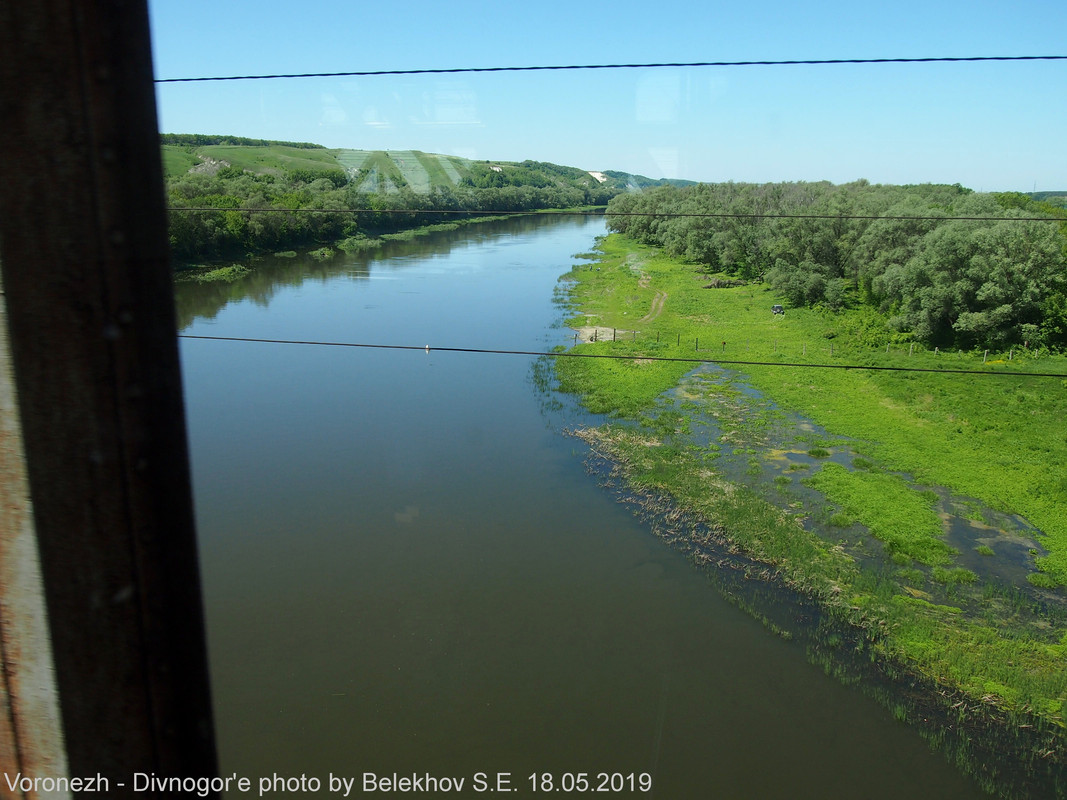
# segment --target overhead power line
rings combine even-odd
[[[384,214],[502,216],[541,215],[576,216],[602,216],[607,215],[619,217],[758,219],[782,219],[927,221],[1052,222],[1067,223],[1067,219],[1055,217],[924,216],[858,215],[755,213],[618,212],[601,210],[589,211],[544,209],[519,211],[495,210],[405,209],[358,209],[336,208],[242,207],[238,208],[202,206],[171,206],[167,211],[198,212],[224,212],[231,211],[265,213],[270,212],[344,214]]]
[[[342,342],[192,335],[179,334],[177,338],[222,341],[338,347],[369,349],[509,355],[541,357],[565,357],[611,359],[631,361],[638,358],[648,361],[744,366],[786,367],[820,369],[865,370],[874,371],[974,375],[980,376],[1060,378],[1067,379],[1067,373],[1045,373],[880,366],[849,364],[813,364],[701,358],[697,357],[674,357],[643,355],[575,352],[571,351],[550,352],[498,349],[401,345]]]
[[[989,56],[898,58],[834,59],[774,60],[683,62],[631,64],[603,64],[437,68],[389,70],[372,70],[333,72],[190,77],[156,79],[155,83],[168,83],[309,78],[362,77],[404,75],[513,72],[674,68],[700,68],[723,67],[868,64],[933,63],[1047,61],[1067,60],[1067,55],[1046,55],[1042,56]]]

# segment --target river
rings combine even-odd
[[[807,662],[802,644],[777,637],[722,598],[703,574],[655,536],[588,473],[583,442],[561,434],[534,382],[532,356],[442,352],[434,347],[542,351],[569,340],[554,293],[558,279],[605,228],[599,218],[525,217],[394,243],[371,255],[269,260],[235,284],[181,284],[177,296],[183,335],[418,346],[410,350],[182,339],[181,344],[218,741],[222,775],[317,779],[326,795],[330,775],[357,778],[351,796],[359,796],[364,774],[465,778],[460,796],[479,796],[478,774],[523,798],[544,792],[543,772],[558,786],[622,786],[606,793],[671,798],[985,797],[979,789],[883,707]],[[630,792],[629,775],[639,788],[644,772],[651,776],[650,792]]]

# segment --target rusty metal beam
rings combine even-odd
[[[9,350],[5,296],[0,282],[0,658],[0,774],[63,775],[67,772],[35,533]],[[26,800],[37,800],[38,792],[24,792],[15,795]],[[0,797],[9,792],[6,782],[0,786]]]
[[[111,778],[109,797],[132,796],[132,772],[153,772],[161,776],[212,776],[216,770],[199,579],[177,348],[146,5],[145,0],[36,0],[0,3],[0,257],[18,404],[48,617],[68,769],[72,776],[102,774]]]

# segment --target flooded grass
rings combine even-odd
[[[653,529],[665,542],[686,552],[694,564],[709,571],[720,590],[776,634],[806,641],[810,659],[847,684],[856,684],[891,707],[907,709],[907,720],[969,773],[1003,796],[1028,796],[1033,787],[1061,781],[1067,754],[1058,702],[1065,688],[1062,666],[1067,640],[1055,640],[1056,616],[1021,593],[987,589],[984,620],[971,619],[953,600],[953,591],[976,583],[968,570],[933,568],[933,576],[916,567],[888,570],[850,556],[844,547],[808,534],[789,511],[771,505],[751,488],[728,482],[691,452],[664,446],[624,424],[575,430],[574,434],[591,445],[600,472],[637,514],[653,520]],[[956,603],[970,603],[970,595],[955,594]],[[743,575],[740,587],[732,576]]]
[[[238,264],[216,268],[208,267],[190,268],[176,273],[175,280],[180,282],[193,281],[200,283],[210,283],[214,282],[227,283],[232,283],[242,278],[251,271],[248,267]]]
[[[825,371],[827,378],[794,368],[750,368],[744,378],[721,369],[660,362],[636,366],[641,355],[680,353],[682,338],[745,342],[750,354],[773,349],[782,361],[781,320],[757,319],[753,308],[763,287],[686,292],[692,270],[609,237],[599,270],[585,268],[571,276],[573,298],[606,325],[666,292],[655,340],[578,344],[579,350],[634,354],[635,360],[556,359],[560,387],[580,395],[589,410],[613,415],[618,422],[576,432],[615,468],[614,478],[633,491],[687,514],[715,536],[691,534],[664,518],[665,539],[691,551],[695,563],[719,572],[731,561],[701,550],[712,540],[747,563],[745,571],[798,594],[834,629],[824,640],[803,624],[766,623],[773,629],[812,637],[813,659],[848,681],[857,680],[989,787],[1006,796],[1022,796],[1029,781],[1063,792],[1067,763],[1064,711],[1067,698],[1067,595],[1062,588],[1067,560],[1067,529],[1058,510],[1067,499],[1055,466],[1067,453],[1063,409],[1038,383],[1027,384],[1033,412],[1025,419],[1003,413],[999,398],[1005,384],[975,380],[950,392],[945,377]],[[794,337],[834,323],[812,312],[790,313]],[[853,359],[882,356],[848,348],[848,336],[836,336],[837,352]],[[767,608],[746,600],[759,618],[773,620]],[[627,250],[642,252],[638,270]],[[842,647],[842,626],[854,644]]]

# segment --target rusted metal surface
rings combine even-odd
[[[211,776],[216,770],[199,579],[179,370],[145,0],[0,2],[0,204],[0,241],[14,372],[69,774],[113,776],[108,797],[133,796],[131,774],[150,771],[162,776]],[[11,664],[24,664],[26,655],[13,649]]]
[[[8,775],[63,775],[67,772],[34,527],[9,352],[5,298],[0,285],[0,772]],[[0,784],[0,795],[35,800],[39,797],[69,797],[69,793],[11,792],[6,781]]]

